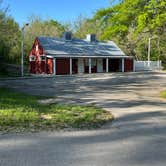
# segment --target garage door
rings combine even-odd
[[[56,61],[56,74],[59,75],[70,74],[70,59],[68,58],[57,58]]]

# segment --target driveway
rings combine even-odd
[[[79,166],[153,166],[165,166],[166,160],[166,100],[159,98],[159,91],[166,89],[166,74],[161,72],[149,72],[147,73],[121,73],[74,76],[63,76],[43,78],[2,80],[0,81],[0,85],[14,89],[14,90],[36,95],[50,96],[50,98],[47,102],[57,102],[75,104],[94,104],[104,108],[111,112],[115,115],[116,119],[113,123],[102,127],[101,129],[88,131],[70,131],[48,132],[20,134],[9,134],[0,136],[0,165],[7,166]],[[52,97],[58,97],[55,99]]]

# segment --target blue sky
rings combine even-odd
[[[4,0],[4,6],[8,4],[10,9],[9,14],[21,25],[22,25],[28,21],[28,17],[32,15],[32,14],[41,16],[43,19],[50,18],[57,20],[61,22],[72,21],[77,18],[80,14],[86,17],[90,17],[97,9],[108,7],[111,5],[110,0]]]

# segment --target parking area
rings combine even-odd
[[[99,106],[106,109],[114,114],[116,119],[113,123],[104,126],[100,129],[88,131],[72,131],[48,132],[25,134],[0,135],[0,165],[9,166],[17,165],[26,166],[46,165],[51,166],[55,165],[62,166],[122,166],[141,166],[165,166],[166,160],[166,129],[166,100],[160,98],[158,93],[166,88],[166,74],[162,72],[140,72],[138,73],[121,73],[97,74],[74,76],[43,77],[37,78],[1,80],[0,81],[0,87],[7,87],[17,91],[23,92],[36,95],[49,96],[48,103],[57,102],[68,104],[91,104]]]
[[[137,73],[123,73],[101,74],[97,74],[70,76],[41,77],[20,79],[0,80],[0,86],[10,88],[16,91],[22,92],[35,95],[46,96],[51,97],[47,102],[58,102],[68,104],[93,104],[107,109],[114,112],[116,115],[131,112],[136,112],[136,110],[145,110],[144,107],[151,110],[151,107],[154,106],[161,105],[159,104],[165,101],[159,98],[159,92],[165,88],[166,78],[166,74],[161,72],[142,72],[144,73],[139,72]]]

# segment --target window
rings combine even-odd
[[[42,55],[41,55],[39,59],[41,61],[46,61],[46,56]]]
[[[30,63],[31,61],[35,61],[36,59],[35,55],[30,55],[29,58]]]

